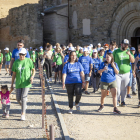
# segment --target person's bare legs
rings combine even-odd
[[[116,107],[117,107],[117,89],[115,88],[111,88],[113,89],[110,89],[113,99],[113,106]]]
[[[101,90],[101,105],[104,105],[104,100],[107,95],[107,90]]]
[[[8,74],[8,71],[7,66],[9,65],[5,65],[5,69]]]
[[[1,72],[2,64],[0,64],[0,74]]]
[[[86,81],[85,87],[85,91],[87,91],[88,90],[89,82],[90,81]]]

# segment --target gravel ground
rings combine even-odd
[[[127,97],[126,101],[127,107],[118,107],[118,109],[123,113],[120,115],[114,115],[113,112],[112,98],[110,94],[105,100],[105,107],[103,111],[99,113],[97,110],[99,108],[100,104],[100,99],[101,95],[100,91],[94,94],[92,92],[92,88],[89,89],[89,90],[91,94],[87,95],[83,94],[80,104],[81,108],[81,112],[77,112],[75,107],[74,105],[74,110],[73,114],[69,114],[67,113],[69,108],[68,105],[68,98],[66,92],[66,90],[62,90],[62,86],[58,84],[51,84],[54,88],[54,92],[59,106],[67,127],[71,140],[117,140],[115,139],[124,140],[139,140],[140,138],[140,132],[139,134],[140,126],[140,109],[137,107],[138,103],[138,97],[136,96],[132,96],[132,99],[128,99]]]
[[[2,113],[2,109],[0,109],[0,134],[0,139],[4,140],[27,139],[33,140],[34,139],[41,140],[45,140],[46,138],[46,136],[45,129],[42,129],[42,104],[41,87],[39,86],[40,82],[38,77],[38,72],[37,72],[35,77],[33,86],[30,90],[28,95],[28,99],[27,103],[28,107],[27,108],[26,121],[20,121],[21,113],[21,108],[16,101],[17,100],[11,100],[10,117],[7,119],[1,117]],[[52,124],[55,126],[55,139],[58,140],[62,140],[62,136],[63,136],[59,121],[55,110],[51,96],[51,95],[47,89],[46,87],[46,105],[48,106],[47,109],[47,118],[48,126]],[[6,70],[2,69],[2,74],[0,77],[0,84],[7,84],[10,88],[11,81],[11,77],[7,75],[5,77],[5,71]],[[16,94],[14,90],[12,94]],[[0,108],[2,107],[1,103],[0,105]]]

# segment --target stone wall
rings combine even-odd
[[[37,47],[42,46],[43,41],[43,37],[42,18],[40,15],[41,8],[43,8],[38,4],[25,4],[25,5],[15,8],[9,10],[9,14],[7,17],[0,20],[0,48],[3,50],[6,46],[10,48],[11,52],[16,46],[16,44],[17,40],[22,39],[26,40],[25,41],[25,47]]]
[[[118,44],[120,43],[121,39],[128,37],[127,38],[131,39],[131,37],[127,35],[130,33],[126,31],[134,32],[132,31],[135,30],[130,27],[131,24],[129,25],[129,29],[125,30],[123,29],[127,27],[122,24],[124,23],[130,23],[130,18],[132,21],[132,17],[128,17],[130,12],[135,14],[132,15],[136,17],[136,12],[137,14],[137,19],[140,19],[138,14],[140,7],[140,1],[138,0],[88,0],[77,0],[73,1],[70,1],[70,8],[69,12],[70,20],[69,19],[70,27],[70,38],[72,42],[76,45],[77,44],[84,45],[92,43],[96,45],[99,42],[103,44],[104,43],[109,43],[111,39],[112,40],[116,40]],[[90,27],[87,29],[91,31],[85,32],[86,28],[84,26],[89,23],[90,21]],[[119,29],[120,27],[124,27],[123,28],[120,32]],[[123,18],[123,22],[121,25],[121,22]],[[135,28],[135,26],[132,27]],[[120,36],[120,38],[117,37]],[[121,11],[120,13],[118,12]]]
[[[12,8],[18,7],[25,4],[29,3],[29,4],[33,3],[31,4],[36,3],[38,3],[38,0],[0,0],[0,19],[3,18],[5,18],[8,14],[9,10]]]

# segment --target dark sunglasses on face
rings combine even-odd
[[[18,55],[24,56],[26,54],[20,54]]]

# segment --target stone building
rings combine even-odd
[[[109,43],[111,39],[112,40],[116,40],[119,45],[123,38],[125,38],[129,39],[132,46],[136,47],[140,42],[140,0],[72,0],[69,5],[70,11],[69,9],[70,25],[70,39],[74,44],[78,44],[82,45],[91,43],[96,44],[99,42],[104,43]]]
[[[26,47],[38,47],[43,44],[43,41],[52,43],[53,45],[57,42],[68,45],[66,44],[71,41],[74,45],[78,44],[82,46],[92,43],[95,45],[100,42],[101,44],[108,43],[112,40],[116,40],[119,45],[122,39],[126,38],[129,39],[132,46],[136,47],[140,42],[140,0],[39,0],[41,1],[35,0],[5,0],[0,0],[0,9],[1,7],[0,16],[0,48],[4,48],[6,45],[13,49],[14,48],[17,40],[21,38],[25,39]],[[41,16],[41,11],[44,16]]]

